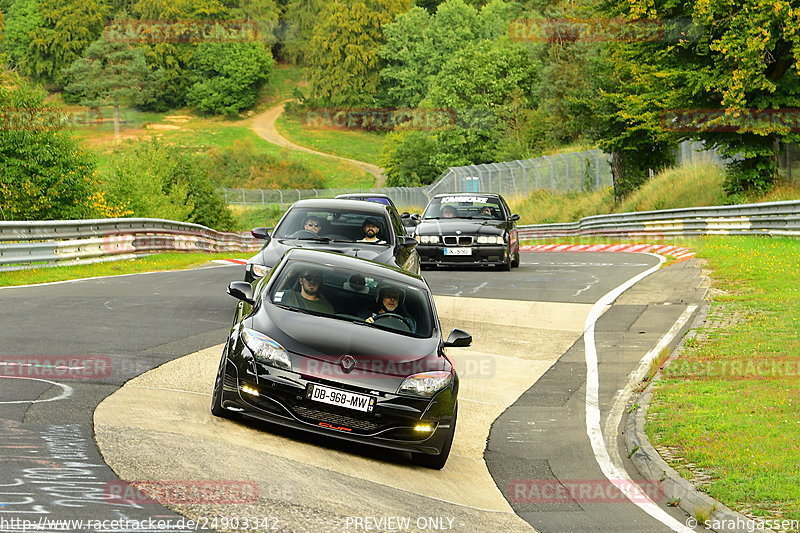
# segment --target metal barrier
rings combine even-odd
[[[240,252],[258,250],[263,243],[248,234],[222,233],[200,225],[166,220],[129,218],[64,221],[36,221],[0,222],[0,271],[16,270],[28,268],[87,263],[130,257],[162,251]]]
[[[610,237],[638,237],[732,235],[800,236],[800,200],[726,206],[689,208],[592,216],[573,223],[530,225],[520,226],[519,233],[521,239],[530,240],[558,237],[591,236]]]

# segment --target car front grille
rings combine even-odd
[[[443,238],[445,245],[471,246],[473,243],[473,236],[444,236]]]
[[[380,426],[372,421],[361,419],[346,415],[324,407],[317,408],[313,408],[297,405],[292,409],[299,417],[315,421],[329,423],[363,431],[374,431]]]

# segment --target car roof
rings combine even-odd
[[[339,209],[350,209],[361,212],[368,212],[374,214],[385,214],[387,210],[387,205],[371,202],[365,202],[361,200],[333,199],[308,199],[298,201],[289,209],[300,208]]]
[[[371,274],[412,286],[429,290],[422,277],[401,269],[366,259],[345,255],[330,251],[299,248],[294,248],[287,251],[283,258],[295,261],[306,261],[330,266],[336,268],[349,268],[367,275]]]

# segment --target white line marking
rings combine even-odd
[[[666,258],[659,256],[659,264],[630,279],[605,295],[595,303],[586,319],[584,336],[585,354],[587,370],[586,411],[586,430],[597,462],[606,478],[620,490],[630,501],[652,517],[676,532],[687,533],[695,531],[667,513],[651,500],[647,494],[633,481],[625,470],[615,465],[610,456],[603,436],[599,404],[599,378],[598,359],[595,341],[595,324],[607,306],[612,304],[621,294],[641,280],[660,269]]]
[[[54,398],[43,400],[8,401],[0,401],[0,404],[11,404],[34,403],[42,403],[62,400],[71,397],[73,393],[73,389],[67,385],[62,384],[47,380],[34,378],[11,376],[0,376],[0,379],[22,379],[38,381],[48,383],[62,388],[62,394]]]

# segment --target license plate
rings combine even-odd
[[[472,248],[444,248],[444,255],[465,255],[467,256],[472,255]]]
[[[372,412],[375,405],[375,397],[351,392],[319,385],[309,385],[309,398],[314,401],[366,412]]]

